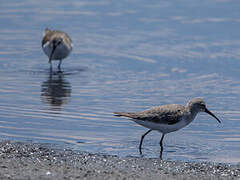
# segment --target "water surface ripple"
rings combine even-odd
[[[224,162],[236,164],[240,162],[240,119],[239,102],[240,82],[239,78],[240,58],[240,37],[239,32],[240,24],[239,3],[235,1],[209,0],[197,1],[184,0],[180,2],[175,0],[171,1],[120,1],[116,2],[107,0],[77,1],[62,1],[51,2],[45,1],[14,0],[1,2],[0,11],[0,70],[0,139],[26,140],[35,142],[56,143],[78,150],[98,153],[115,154],[121,156],[139,156],[138,149],[139,139],[146,129],[127,119],[114,117],[112,111],[140,111],[154,106],[172,103],[186,104],[192,97],[204,97],[209,108],[221,119],[222,124],[217,124],[215,120],[203,113],[198,115],[194,122],[182,130],[167,135],[164,141],[164,149],[163,158],[171,160]],[[74,46],[72,53],[62,64],[62,72],[54,71],[50,72],[47,58],[41,49],[41,38],[46,27],[65,31],[72,37]],[[161,135],[157,132],[152,132],[146,138],[143,144],[143,151],[144,157],[159,157],[159,142]]]

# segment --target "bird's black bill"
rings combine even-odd
[[[215,118],[220,124],[221,122],[212,112],[207,109],[205,109],[205,112],[209,114]]]
[[[56,48],[56,45],[53,44],[53,48],[50,55],[49,59],[49,63],[51,63],[52,57]]]

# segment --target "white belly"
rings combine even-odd
[[[62,43],[58,45],[55,50],[52,56],[52,60],[59,60],[63,59],[67,57],[71,51],[71,49],[70,49]],[[49,57],[50,57],[52,50],[53,47],[47,42],[48,43],[44,44],[43,49],[44,53]]]
[[[183,120],[182,120],[179,122],[175,124],[170,124],[172,125],[167,124],[153,123],[155,122],[145,121],[137,120],[133,119],[136,123],[141,125],[145,127],[150,129],[159,131],[160,132],[165,134],[168,133],[179,130],[180,129],[186,126],[188,124]]]

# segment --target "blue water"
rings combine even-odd
[[[210,0],[156,1],[151,0],[125,1],[94,0],[88,1],[44,1],[13,0],[1,2],[0,11],[0,139],[5,139],[58,144],[63,147],[68,147],[76,150],[124,156],[139,156],[138,147],[141,135],[148,130],[127,119],[114,117],[112,111],[140,111],[154,106],[172,103],[186,104],[192,97],[203,97],[207,103],[207,107],[220,118],[223,124],[218,124],[216,120],[206,114],[202,113],[188,126],[176,132],[165,135],[163,159],[172,160],[222,162],[235,164],[240,162],[240,101],[240,32],[240,5],[238,1],[222,0]],[[72,38],[74,46],[72,53],[62,64],[62,73],[58,73],[55,65],[54,73],[50,74],[48,60],[41,48],[42,35],[46,27],[67,32]],[[161,135],[157,132],[151,132],[145,139],[143,146],[143,157],[159,157],[159,142]]]

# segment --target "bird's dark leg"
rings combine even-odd
[[[51,73],[52,71],[52,62],[50,58],[49,58],[50,70]]]
[[[60,72],[61,70],[61,66],[62,60],[63,59],[59,60],[58,69]]]
[[[143,140],[146,135],[152,131],[151,129],[149,130],[145,133],[142,135],[141,140],[139,146],[139,151],[141,155],[142,153],[141,148]]]
[[[161,147],[160,154],[160,159],[162,160],[163,147],[163,143],[164,135],[166,134],[162,134],[162,137],[160,141],[160,149]]]

